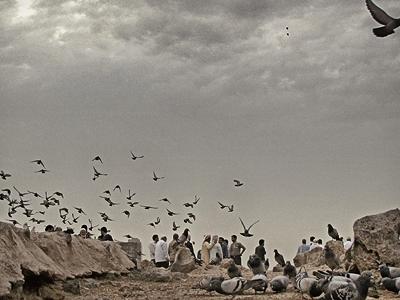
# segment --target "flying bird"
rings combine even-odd
[[[385,37],[389,35],[394,33],[394,29],[395,29],[400,26],[400,18],[394,18],[388,15],[384,10],[379,7],[371,0],[366,0],[366,3],[367,7],[375,21],[376,21],[384,26],[376,28],[373,28],[373,33],[378,37]]]
[[[78,207],[74,207],[77,211],[79,214],[83,214],[86,215],[86,214],[83,209]]]
[[[120,185],[116,185],[113,189],[114,192],[117,188],[121,193],[121,189]]]
[[[154,171],[153,172],[153,180],[155,181],[160,180],[166,178],[164,177],[158,177]]]
[[[102,193],[104,194],[109,194],[107,195],[111,196],[111,192],[108,190],[107,190]]]
[[[94,175],[93,180],[97,180],[96,179],[101,176],[106,176],[109,174],[101,173],[93,166],[94,171]]]
[[[339,235],[336,229],[330,224],[328,224],[328,235],[333,239],[339,241],[343,240],[343,238],[341,237],[339,237]]]
[[[8,195],[9,197],[11,194],[11,190],[7,188],[3,189],[0,191],[6,192]]]
[[[196,220],[196,216],[192,213],[188,213],[188,215],[187,213],[188,217],[193,219],[194,222]]]
[[[187,203],[182,204],[184,205],[182,206],[189,207],[193,208],[195,206],[191,203],[185,202]]]
[[[17,220],[11,219],[6,220],[10,222],[15,226],[18,225],[21,225]]]
[[[36,160],[30,161],[31,163],[35,163],[42,166],[44,168],[46,168],[42,160],[38,159]]]
[[[131,159],[134,160],[144,158],[144,156],[143,155],[139,156],[137,156],[131,151],[130,150],[131,155]]]
[[[149,223],[146,225],[152,226],[154,229],[156,227],[154,223],[152,222],[153,223]]]
[[[193,224],[193,222],[188,218],[187,218],[182,221],[185,223]]]
[[[221,203],[222,202],[217,201],[220,206],[221,209],[227,208],[228,206]]]
[[[28,189],[28,193],[32,194],[34,197],[39,198],[43,198],[39,193],[30,191]]]
[[[178,215],[178,213],[176,213],[168,209],[165,210],[167,210],[167,214],[170,216]]]
[[[24,197],[24,196],[29,194],[29,192],[23,193],[18,190],[14,185],[13,187],[15,191],[17,191],[18,194],[20,198]]]
[[[102,163],[103,163],[103,162],[100,156],[96,155],[98,156],[96,156],[91,160],[94,161],[98,161]]]
[[[2,169],[0,172],[0,177],[4,180],[5,180],[9,177],[11,177],[11,174],[5,173]]]
[[[100,225],[93,225],[92,220],[90,219],[88,219],[89,225],[90,225],[88,229],[91,231],[95,228],[99,226]]]
[[[235,182],[235,186],[234,184],[235,187],[239,187],[244,185],[245,184],[236,179],[232,180]]]
[[[127,200],[131,200],[134,195],[135,197],[136,193],[131,194],[130,191],[130,189],[128,189],[128,196],[126,198]]]
[[[50,196],[52,196],[55,195],[60,197],[63,198],[64,198],[64,197],[63,193],[57,191],[53,193],[54,194]]]
[[[172,204],[168,198],[163,198],[158,201],[166,202],[170,204]]]
[[[139,204],[139,202],[135,201],[136,202],[128,201],[127,204],[131,207],[133,208],[135,205]]]
[[[124,213],[129,219],[130,216],[130,212],[127,210],[125,210],[121,213]]]
[[[123,236],[127,238],[129,239],[133,238],[131,235],[127,234]]]
[[[200,198],[200,196],[199,198],[196,194],[195,197],[195,202],[194,200],[193,205],[197,205],[198,201],[199,203]]]
[[[173,226],[172,230],[175,231],[181,227],[179,226],[177,226],[174,220],[173,222]]]
[[[36,173],[40,173],[44,174],[50,172],[50,171],[46,169],[42,169],[34,172]]]
[[[158,207],[149,206],[143,205],[140,206],[142,207],[146,210],[153,209],[158,209]]]
[[[156,225],[158,225],[160,223],[160,219],[158,216],[156,220],[154,223]]]
[[[241,223],[244,229],[244,232],[239,234],[245,237],[250,237],[254,235],[249,233],[249,232],[252,227],[260,221],[258,219],[257,221],[253,223],[247,228],[246,227],[244,223],[240,217],[239,218]]]

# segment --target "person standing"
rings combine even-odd
[[[244,245],[237,241],[237,237],[236,235],[232,235],[231,238],[232,243],[231,244],[229,250],[231,258],[233,259],[236,265],[241,265],[241,257],[244,252],[245,252],[246,248]]]
[[[150,259],[155,265],[155,247],[157,243],[159,240],[159,238],[157,234],[154,234],[152,237],[152,241],[149,245]]]
[[[223,237],[219,237],[219,243],[221,246],[222,251],[223,255],[224,260],[225,258],[229,258],[228,251],[228,245]]]
[[[175,261],[175,257],[178,250],[179,244],[179,235],[176,233],[175,233],[171,242],[169,243],[168,248],[168,252],[170,264],[171,264]]]
[[[210,250],[214,245],[215,244],[211,243],[211,237],[210,235],[206,235],[204,240],[202,244],[201,253],[201,258],[204,262],[206,266],[210,263]]]
[[[99,235],[98,240],[103,241],[113,241],[112,235],[108,234],[108,229],[106,227],[102,227],[100,230],[100,237]]]
[[[222,248],[220,244],[218,242],[218,236],[216,235],[215,234],[212,238],[213,247],[210,250],[210,264],[217,265],[221,262],[223,257]]]
[[[155,246],[155,261],[156,267],[162,267],[167,268],[169,267],[169,263],[168,250],[167,240],[166,236],[163,236],[157,243]]]
[[[266,251],[264,246],[265,242],[264,239],[260,239],[259,241],[259,245],[255,248],[255,254],[261,259],[262,263],[266,263],[265,262]]]

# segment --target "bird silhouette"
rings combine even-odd
[[[54,195],[58,196],[62,198],[64,198],[64,197],[63,193],[57,191],[55,192],[50,196],[54,196]]]
[[[74,207],[77,211],[79,214],[83,214],[86,215],[86,214],[83,209],[78,207]]]
[[[46,168],[42,160],[38,159],[30,161],[31,163],[35,163],[42,166],[44,169]]]
[[[173,226],[172,230],[175,231],[181,227],[179,226],[177,226],[174,220],[173,222]]]
[[[129,219],[130,216],[130,212],[127,210],[125,210],[121,213],[124,213]]]
[[[96,179],[101,176],[105,176],[109,175],[105,173],[101,173],[93,166],[94,171],[94,175],[93,180],[97,180]]]
[[[222,202],[217,201],[220,206],[221,210],[222,209],[229,207],[227,205],[220,203]]]
[[[43,198],[39,193],[30,191],[28,189],[28,193],[32,194],[35,198]]]
[[[136,193],[131,194],[130,191],[130,189],[128,189],[128,196],[126,198],[127,200],[131,200],[134,195],[135,197]]]
[[[234,210],[234,205],[233,204],[229,206],[227,206],[228,210],[228,212],[233,212]]]
[[[6,192],[8,195],[9,197],[11,194],[11,190],[7,188],[3,189],[0,191]]]
[[[152,222],[153,223],[149,223],[146,225],[152,226],[154,229],[156,227],[154,223]]]
[[[4,180],[5,180],[9,177],[11,177],[11,174],[5,173],[2,169],[0,172],[0,177]]]
[[[99,226],[100,225],[93,225],[92,220],[90,219],[88,219],[89,225],[90,225],[88,229],[91,231],[95,228]]]
[[[100,156],[96,155],[98,156],[96,156],[91,160],[94,161],[98,161],[102,163],[103,165],[103,162]]]
[[[137,156],[131,151],[130,150],[131,155],[131,159],[134,160],[144,158],[144,156],[143,155],[139,156]]]
[[[13,187],[15,191],[17,191],[18,194],[20,198],[24,197],[24,196],[29,194],[29,192],[23,193],[18,190],[14,185]]]
[[[153,180],[155,181],[160,180],[166,178],[164,177],[158,177],[154,171],[153,172]]]
[[[46,169],[42,169],[34,172],[36,173],[40,173],[44,174],[50,172],[50,171]]]
[[[241,223],[244,229],[244,232],[239,234],[245,237],[250,237],[254,235],[249,233],[249,232],[252,227],[260,221],[258,219],[257,221],[253,223],[247,228],[246,227],[244,223],[240,217],[239,218]]]
[[[72,217],[73,221],[72,219],[73,223],[78,223],[78,218],[79,220],[80,216],[75,217],[73,213],[72,212]]]
[[[193,224],[193,222],[188,218],[187,218],[182,221],[185,223]]]
[[[149,206],[143,205],[140,206],[142,207],[146,210],[153,209],[158,209],[158,207]]]
[[[185,202],[187,203],[182,204],[184,205],[182,206],[189,207],[193,208],[195,206],[191,203]]]
[[[244,185],[245,184],[236,179],[232,180],[235,182],[235,186],[234,184],[235,187],[239,187]]]
[[[107,195],[111,196],[111,192],[108,190],[107,190],[102,193],[104,194],[109,194]]]
[[[196,220],[196,216],[192,213],[188,213],[188,215],[187,213],[188,217],[193,219],[194,222]]]
[[[283,255],[279,253],[277,249],[274,249],[274,258],[277,263],[283,267],[286,265],[285,262]]]
[[[330,224],[328,224],[328,235],[333,238],[331,239],[338,240],[343,240],[343,238],[341,237],[339,237],[339,235],[336,229]]]
[[[168,198],[163,198],[158,201],[166,202],[170,204],[172,204]]]
[[[160,223],[160,219],[158,216],[156,220],[154,223],[156,225],[158,225]]]
[[[373,28],[373,33],[378,37],[385,37],[389,35],[394,33],[394,29],[395,29],[400,26],[400,18],[394,18],[388,15],[384,10],[379,7],[371,0],[366,0],[366,3],[367,7],[375,21],[376,21],[384,26],[376,28]]]
[[[121,189],[120,185],[116,185],[113,189],[114,192],[117,188],[121,193]]]
[[[178,215],[178,213],[176,213],[168,209],[165,210],[167,210],[167,214],[170,216]]]
[[[194,200],[193,205],[197,205],[198,201],[199,203],[200,198],[200,196],[199,198],[196,194],[195,197],[195,202]]]
[[[127,238],[129,239],[132,239],[133,237],[131,235],[127,234],[123,236]]]

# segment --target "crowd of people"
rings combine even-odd
[[[311,236],[308,244],[306,239],[302,239],[302,243],[301,244],[298,248],[297,253],[298,254],[304,253],[312,250],[316,248],[324,248],[323,244],[322,239],[315,240],[317,239],[313,236]],[[349,236],[343,244],[345,252],[346,251],[350,249],[353,243],[350,238]]]

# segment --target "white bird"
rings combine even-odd
[[[366,5],[372,16],[375,20],[376,21],[384,26],[376,28],[373,28],[373,33],[378,37],[384,37],[394,33],[394,29],[400,26],[400,18],[394,18],[388,15],[384,10],[379,7],[371,0],[366,0]]]

